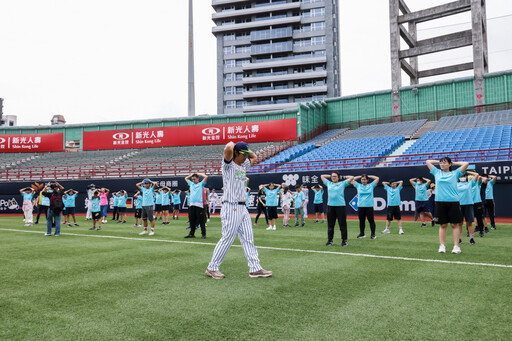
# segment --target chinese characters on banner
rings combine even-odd
[[[297,140],[297,122],[294,118],[280,120],[204,125],[197,125],[174,127],[167,127],[121,130],[83,132],[83,150],[118,149],[198,145],[224,144],[232,141],[263,142]]]
[[[0,135],[0,153],[5,152],[13,153],[24,152],[56,152],[63,151],[63,133],[53,133],[49,134],[16,134]]]

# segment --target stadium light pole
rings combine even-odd
[[[193,26],[193,0],[189,0],[189,22],[188,24],[189,28],[188,33],[189,31],[189,36],[188,41],[189,39],[188,58],[188,116],[195,116],[195,93],[194,70],[194,59]]]

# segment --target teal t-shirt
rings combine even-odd
[[[203,203],[202,194],[203,189],[205,186],[204,178],[202,181],[196,184],[194,183],[190,180],[188,180],[188,184],[190,188],[190,200],[189,204],[192,203]]]
[[[463,174],[459,168],[453,171],[445,172],[434,166],[433,166],[430,173],[435,177],[436,189],[435,202],[458,202],[459,200],[458,191],[457,186],[458,180]]]
[[[460,205],[473,205],[473,199],[472,184],[473,180],[469,182],[458,182],[457,185],[459,197],[459,201]]]
[[[415,200],[418,201],[428,201],[427,188],[427,183],[419,184],[415,182],[414,184],[415,192]]]
[[[143,200],[142,195],[139,195],[136,200],[136,209],[142,209],[142,204]]]
[[[98,197],[93,197],[91,200],[91,212],[100,212],[100,198]]]
[[[23,201],[31,201],[33,199],[34,195],[33,193],[25,193],[25,191],[22,195],[23,197]]]
[[[64,201],[65,207],[70,208],[74,208],[75,206],[75,202],[77,195],[75,194],[72,195],[68,194],[66,196],[66,200]]]
[[[266,205],[269,206],[273,207],[277,207],[278,203],[278,199],[277,197],[279,190],[278,188],[274,188],[273,190],[267,189],[269,188],[264,188],[264,191],[266,195]]]
[[[335,183],[325,178],[324,184],[328,191],[328,199],[327,206],[345,206],[346,204],[344,196],[344,190],[349,184],[347,180]]]
[[[156,192],[155,195],[155,204],[163,205],[162,204],[162,193],[158,192]]]
[[[472,185],[473,199],[474,203],[480,203],[482,202],[481,197],[481,182],[477,181],[472,181]]]
[[[300,208],[303,203],[305,199],[305,196],[303,192],[297,192],[297,193],[294,199],[295,201],[294,209],[295,208]]]
[[[494,199],[493,194],[493,189],[494,183],[490,178],[487,182],[487,186],[485,190],[485,199],[488,200],[492,200]]]
[[[162,192],[160,193],[161,199],[161,204],[164,206],[170,205],[170,192]]]
[[[128,197],[124,195],[120,195],[118,199],[118,207],[124,208],[128,207],[126,205],[127,198]]]
[[[154,189],[155,188],[151,187],[148,189],[143,186],[140,191],[141,191],[143,199],[142,205],[145,206],[153,206],[154,203],[153,198]]]
[[[395,188],[390,187],[392,186],[385,185],[384,188],[386,190],[387,194],[387,203],[388,207],[391,206],[400,206],[401,204],[401,199],[400,192],[403,188],[401,184]]]
[[[357,190],[358,194],[358,207],[374,207],[374,189],[376,186],[376,184],[374,180],[373,182],[366,185],[367,186],[360,184],[362,183],[355,182],[355,185],[354,185]]]
[[[173,193],[172,196],[172,201],[174,205],[178,205],[182,203],[181,202],[180,193]]]
[[[118,205],[118,195],[114,195],[113,198],[113,203],[114,207],[117,207]]]
[[[322,189],[316,190],[318,189],[313,189],[314,193],[314,204],[322,204],[323,202],[323,195],[324,191]]]

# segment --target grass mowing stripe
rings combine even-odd
[[[452,264],[465,265],[481,266],[507,268],[512,268],[512,265],[485,263],[478,263],[458,261],[453,261],[430,259],[426,259],[405,257],[387,256],[367,254],[352,253],[331,251],[310,250],[261,246],[257,246],[258,249],[264,249],[282,251],[325,254],[341,255],[361,257],[386,259],[425,262]],[[171,243],[192,244],[214,246],[217,244],[215,243],[184,241],[153,239],[147,239],[132,237],[127,237],[103,235],[89,235],[70,233],[60,233],[64,235],[86,237],[130,240]],[[0,231],[35,233],[43,233],[40,231],[26,230],[10,229],[0,228]],[[241,247],[241,245],[232,244],[232,247]]]

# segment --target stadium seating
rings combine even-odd
[[[315,144],[309,143],[303,143],[305,144],[300,144],[287,149],[281,152],[275,156],[268,159],[259,164],[271,164],[288,162],[310,151],[315,149]]]
[[[345,133],[350,129],[346,128],[343,128],[341,129],[334,129],[328,130],[307,141],[307,143],[313,143],[320,146],[325,144],[328,142],[338,139]]]
[[[512,125],[512,110],[502,110],[493,112],[462,115],[446,117],[441,118],[435,126],[430,130],[431,132],[440,131],[445,131],[459,129],[493,126],[506,125]]]
[[[359,139],[364,138],[402,135],[407,138],[411,136],[427,122],[426,118],[421,120],[419,120],[400,122],[383,124],[375,125],[364,126],[359,128],[340,137],[339,140]]]

